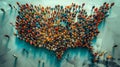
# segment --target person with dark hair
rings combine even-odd
[[[17,10],[17,9],[14,5],[13,8]]]
[[[118,61],[120,61],[120,58],[118,58]]]
[[[3,36],[7,37],[9,40],[10,36],[6,34],[6,35]]]
[[[20,7],[20,3],[18,2],[15,3]]]
[[[5,13],[5,11],[2,7],[0,10],[4,13]]]
[[[113,47],[116,48],[114,47],[118,47],[118,45],[114,45]]]
[[[12,5],[10,4],[8,4],[10,7],[12,10]]]
[[[13,26],[16,26],[11,22],[9,23]]]
[[[13,56],[15,59],[19,59],[18,58],[14,53]]]
[[[82,5],[82,9],[85,5],[85,4],[84,2]]]
[[[111,2],[110,8],[111,8],[115,5],[114,1],[112,4]]]

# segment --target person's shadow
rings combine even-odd
[[[13,10],[13,8],[11,8],[10,11],[10,16],[12,14]]]
[[[38,62],[38,67],[40,67],[40,62]]]
[[[19,59],[15,58],[14,64],[13,67],[17,67],[17,60]]]
[[[3,15],[0,22],[4,22],[5,17],[6,13],[4,12],[3,11]]]
[[[5,43],[5,48],[8,48],[9,41],[10,39],[8,37],[6,44]]]

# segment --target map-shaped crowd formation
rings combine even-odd
[[[87,15],[87,11],[84,9],[85,3],[81,4],[83,5],[78,5],[74,3],[73,3],[70,5],[64,7],[64,6],[59,5],[55,5],[55,7],[49,7],[51,6],[46,7],[39,5],[40,6],[35,6],[31,4],[19,4],[17,1],[17,3],[19,7],[18,15],[16,19],[16,25],[17,35],[20,39],[30,43],[30,44],[35,46],[38,47],[42,47],[55,52],[58,59],[60,59],[65,51],[69,48],[84,47],[88,47],[86,48],[90,49],[93,47],[90,45],[92,40],[97,36],[99,32],[98,30],[98,26],[108,15],[108,13],[111,8],[114,4],[115,3],[111,3],[111,4],[105,2],[103,5],[98,8],[94,6],[91,9],[91,15]]]

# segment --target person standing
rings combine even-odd
[[[9,40],[10,36],[6,34],[6,35],[3,36],[7,37]]]
[[[2,7],[0,10],[4,13],[5,13],[5,11]]]
[[[15,59],[16,61],[18,58],[14,53],[13,55],[13,56]]]

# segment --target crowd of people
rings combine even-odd
[[[35,6],[31,4],[19,4],[17,1],[17,3],[19,7],[18,15],[16,19],[16,25],[17,35],[20,39],[30,43],[30,44],[35,46],[38,47],[43,47],[49,50],[55,51],[58,58],[61,58],[65,50],[69,48],[82,47],[86,47],[90,49],[91,49],[91,45],[90,45],[92,40],[97,36],[99,32],[98,30],[98,26],[108,15],[108,13],[111,8],[114,4],[115,3],[111,3],[111,4],[105,2],[100,8],[98,8],[94,6],[90,9],[92,9],[92,14],[90,15],[88,15],[86,10],[84,9],[85,3],[81,4],[83,5],[78,5],[74,3],[73,3],[70,5],[64,7],[64,6],[59,5],[55,5],[55,7],[51,7],[49,6],[45,7],[41,5],[37,6]]]

